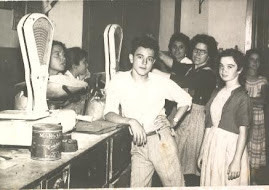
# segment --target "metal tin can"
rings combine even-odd
[[[62,143],[62,150],[63,154],[65,152],[74,152],[78,150],[78,145],[77,140],[73,139],[69,139],[67,140],[63,140]]]
[[[32,139],[31,154],[31,158],[35,160],[46,160],[44,161],[53,160],[57,160],[61,158],[61,153],[62,133],[62,127],[61,125],[49,124],[41,123],[39,124],[34,124],[32,128]]]

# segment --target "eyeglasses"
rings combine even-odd
[[[203,50],[195,48],[193,51],[193,53],[198,54],[199,52],[200,55],[204,55],[208,53],[206,50]]]

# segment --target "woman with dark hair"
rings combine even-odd
[[[173,62],[169,61],[166,61],[166,59],[165,54],[161,53],[159,57],[160,57],[161,61],[162,59],[166,65],[170,68],[175,64],[180,64],[178,63],[187,64],[192,64],[192,62],[188,57],[190,41],[189,37],[182,33],[175,33],[171,36],[168,47],[169,49],[169,54],[170,56],[173,60]]]
[[[86,60],[87,54],[85,51],[78,47],[70,48],[66,50],[65,46],[60,42],[55,41],[53,42],[51,58],[49,67],[50,77],[47,88],[47,96],[50,100],[48,101],[50,109],[62,108],[65,109],[70,109],[74,110],[78,114],[82,114],[84,111],[84,106],[87,96],[87,91],[85,90],[88,85],[86,82],[80,80],[80,75],[87,75],[87,70],[88,64]]]
[[[197,167],[197,161],[201,146],[205,128],[204,123],[205,120],[204,107],[210,97],[212,92],[216,86],[216,78],[211,66],[213,63],[217,54],[217,44],[216,40],[212,37],[204,34],[197,34],[191,41],[192,60],[193,62],[192,67],[187,71],[186,75],[172,74],[170,78],[183,88],[185,88],[192,97],[193,98],[193,102],[191,111],[187,113],[185,117],[178,127],[176,131],[177,135],[176,138],[178,145],[179,154],[181,157],[183,172],[185,175],[186,184],[195,185],[199,185],[199,177],[200,173]],[[177,71],[181,69],[178,63],[173,66],[173,70]],[[173,120],[173,111],[170,116],[170,120]],[[195,181],[194,183],[190,181]]]
[[[253,108],[252,112],[253,114],[253,118],[251,130],[249,135],[250,139],[248,143],[248,148],[250,160],[251,174],[251,183],[256,185],[256,170],[262,167],[266,166],[266,138],[264,122],[264,106],[266,103],[266,91],[268,82],[265,77],[259,75],[259,70],[261,62],[262,57],[260,52],[256,49],[251,49],[246,52],[246,57],[248,64],[248,68],[246,78],[246,82],[245,86],[248,93],[251,98],[253,104]]]
[[[64,72],[66,68],[66,56],[65,58],[66,47],[64,43],[54,40],[52,44],[52,47],[50,60],[49,67],[49,75],[56,75]]]
[[[189,45],[190,41],[189,37],[182,33],[174,33],[171,37],[168,45],[169,51],[172,57],[178,62],[189,64],[190,61],[191,63],[191,60],[187,58],[189,51]],[[181,61],[185,59],[183,58],[186,58],[187,62]]]
[[[50,59],[49,65],[48,72],[50,78],[55,76],[57,75],[61,75],[64,73],[66,64],[66,60],[65,56],[66,46],[61,42],[54,40],[53,39],[52,45]],[[28,100],[27,96],[27,92],[26,85],[23,90],[18,93],[15,97],[15,109],[23,110],[26,109],[27,102]],[[58,95],[55,90],[54,86],[51,85],[50,80],[48,81],[47,92],[47,98],[51,98],[57,96],[59,96]]]
[[[169,78],[170,77],[170,73],[180,74],[181,75],[185,75],[186,71],[191,67],[192,61],[188,58],[190,41],[189,37],[182,33],[174,33],[171,37],[168,45],[169,53],[168,55],[160,51],[159,56],[160,60],[170,69],[168,69],[169,73],[160,71],[156,69],[153,69],[153,72],[161,74]],[[173,66],[175,65],[180,65],[182,69],[175,71],[174,72]]]
[[[214,91],[210,99],[206,105],[206,129],[202,146],[198,161],[198,165],[201,169],[201,186],[218,186],[241,185],[249,185],[249,166],[246,146],[247,138],[247,132],[251,122],[251,112],[250,99],[245,89],[240,85],[239,77],[242,76],[243,67],[245,62],[243,54],[237,50],[229,49],[221,53],[218,60],[219,66],[219,73],[220,77],[224,82],[224,86],[219,86],[219,88]]]
[[[65,75],[72,77],[83,80],[86,76],[88,79],[90,76],[90,74],[88,70],[87,53],[87,52],[82,49],[78,47],[75,47],[67,49],[66,57],[67,59],[67,70],[65,74]],[[82,77],[83,75],[84,77]]]

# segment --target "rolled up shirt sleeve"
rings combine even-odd
[[[177,103],[177,108],[184,106],[189,106],[188,110],[190,110],[192,103],[192,97],[184,90],[181,87],[171,80],[170,79],[168,83],[167,81],[168,93],[168,99]]]

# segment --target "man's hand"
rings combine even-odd
[[[131,128],[133,135],[133,142],[137,145],[139,146],[147,143],[147,139],[146,134],[144,129],[138,121],[134,119],[130,119],[129,122],[128,122]]]

